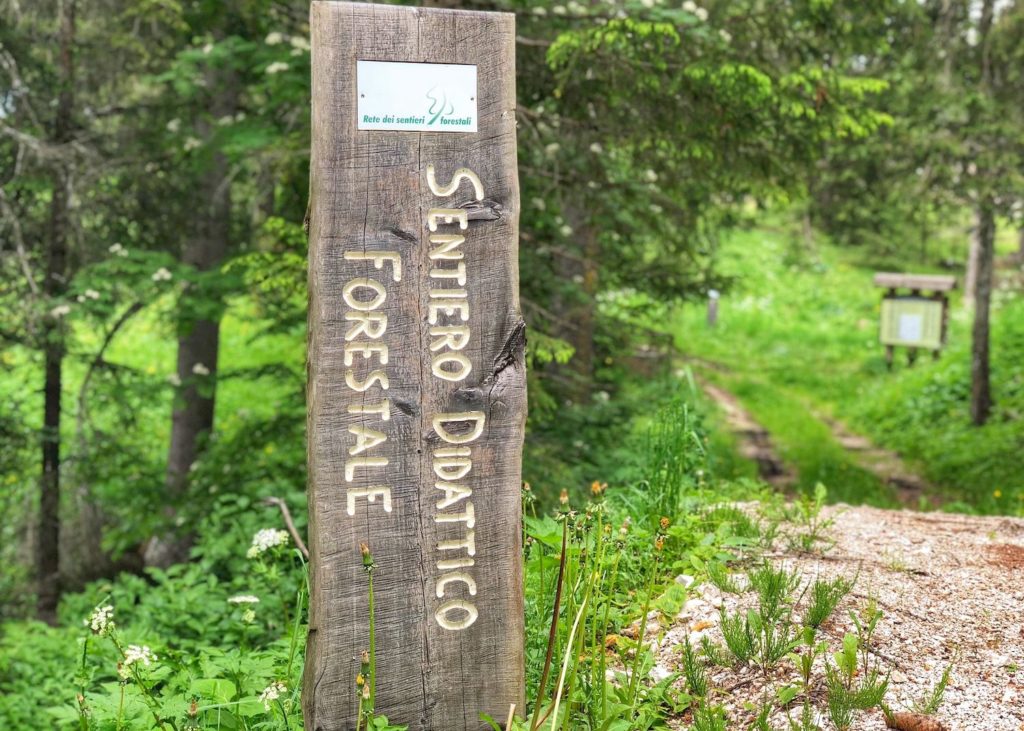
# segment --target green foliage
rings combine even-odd
[[[849,592],[854,584],[840,575],[831,580],[816,579],[811,587],[810,603],[808,607],[804,621],[810,627],[817,629],[830,617],[839,603]]]
[[[953,663],[949,663],[944,670],[940,679],[927,695],[926,697],[919,701],[915,702],[913,709],[915,713],[926,715],[933,715],[937,713],[943,702],[945,691],[950,681],[953,667]]]

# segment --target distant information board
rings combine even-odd
[[[912,297],[887,297],[882,301],[881,324],[881,342],[886,345],[901,346],[933,350],[942,348],[942,331],[943,303],[938,300],[910,296]]]

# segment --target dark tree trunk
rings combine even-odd
[[[981,208],[976,208],[975,213],[975,221],[970,233],[969,246],[965,274],[963,304],[967,307],[973,306],[976,295],[978,275],[978,268],[981,249],[979,239],[982,225],[981,218]]]
[[[42,471],[40,488],[39,527],[37,538],[37,615],[41,620],[51,623],[55,622],[60,592],[59,565],[60,515],[60,443],[62,380],[62,363],[64,355],[63,325],[59,316],[49,315],[42,330],[44,358],[44,418],[41,443]],[[52,192],[46,268],[43,290],[49,303],[56,303],[66,291],[71,177],[70,163],[59,161],[55,163],[52,181]],[[70,141],[72,134],[73,91],[74,77],[75,0],[64,0],[59,20],[59,72],[60,88],[55,115],[53,140],[56,145],[63,145]]]
[[[972,335],[972,358],[971,362],[972,380],[970,409],[972,421],[977,425],[983,425],[989,418],[992,407],[989,354],[990,332],[990,308],[993,280],[995,224],[994,213],[991,203],[986,201],[978,207],[977,258],[974,316]]]
[[[187,498],[191,465],[199,458],[205,441],[213,429],[220,321],[219,316],[215,319],[188,320],[180,322],[176,374],[182,385],[175,397],[166,476],[167,513],[170,517]],[[228,248],[232,210],[230,169],[227,157],[218,151],[213,156],[199,183],[197,194],[198,205],[191,232],[182,254],[182,262],[204,272],[216,269],[224,261]],[[145,550],[145,564],[163,567],[186,560],[193,536],[186,534],[155,537]],[[211,108],[211,116],[215,119],[236,113],[237,89],[233,76],[226,72],[212,76],[210,87],[218,91]],[[194,290],[185,292],[179,307],[189,310],[187,298],[210,298],[212,293]],[[207,140],[213,134],[208,129]]]

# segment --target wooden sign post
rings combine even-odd
[[[519,311],[517,252],[519,202],[515,128],[514,18],[508,14],[313,1],[311,13],[313,85],[309,283],[308,421],[310,538],[312,594],[302,703],[308,731],[348,731],[357,725],[361,655],[371,647],[370,606],[361,543],[373,557],[375,712],[417,731],[486,729],[481,713],[504,722],[512,703],[522,711],[524,691],[523,598],[521,562],[520,465],[525,416],[524,327]]]

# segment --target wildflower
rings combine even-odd
[[[658,181],[658,176],[656,172],[652,169],[647,169],[644,174],[647,181],[652,183]]]
[[[210,369],[202,363],[198,362],[193,365],[192,370],[192,374],[200,376],[205,376],[210,375]]]
[[[173,276],[171,272],[165,267],[161,267],[150,277],[154,282],[169,281]]]
[[[557,154],[560,149],[560,144],[556,142],[552,142],[545,146],[544,150],[547,157],[553,157]]]
[[[116,243],[109,247],[108,251],[112,254],[117,256],[126,257],[128,254],[128,250],[119,243]]]
[[[252,540],[252,543],[246,554],[248,558],[252,559],[275,547],[287,544],[289,539],[287,531],[283,530],[267,529],[262,529],[255,534]]]
[[[665,539],[665,537],[661,535],[658,535],[655,541],[655,550],[659,552],[663,550]]]
[[[659,524],[662,531],[666,531],[669,527],[670,523],[670,519],[664,516],[660,519]]]
[[[285,684],[279,681],[274,681],[261,692],[259,699],[263,704],[266,711],[270,710],[271,702],[278,700],[287,690]]]
[[[646,8],[653,8],[655,4],[654,0],[641,0],[641,4]]]
[[[172,133],[176,133],[180,130],[181,124],[181,120],[177,118],[169,120],[166,126],[167,131]]]
[[[231,115],[224,115],[217,120],[217,124],[220,126],[227,126],[233,123],[235,118]]]
[[[621,538],[625,538],[628,534],[629,529],[631,520],[627,517],[623,522],[619,530],[619,534]]]
[[[284,42],[285,38],[284,34],[280,32],[275,31],[268,34],[265,39],[265,44],[271,46],[278,45]]]
[[[100,294],[98,291],[91,289],[87,289],[84,293],[85,298],[94,300],[98,300],[100,298]]]
[[[568,505],[569,501],[569,495],[567,489],[562,489],[560,493],[559,500],[560,505],[564,506]]]
[[[113,608],[111,605],[97,606],[92,613],[87,619],[83,620],[83,624],[89,627],[93,634],[103,636],[110,634],[115,629],[115,624],[113,620]]]
[[[173,373],[168,376],[167,380],[172,386],[177,387],[181,386],[181,380],[177,373]]]
[[[290,68],[289,64],[285,62],[278,61],[272,63],[266,67],[265,72],[266,73],[271,75],[286,71]]]
[[[185,152],[189,152],[201,146],[202,144],[200,140],[194,137],[190,137],[186,138],[182,146],[182,147]]]
[[[144,667],[148,667],[159,658],[152,652],[148,646],[129,645],[124,654],[124,659],[118,666],[118,672],[121,677],[126,680],[131,677],[131,666],[141,663]]]
[[[698,7],[694,12],[694,15],[701,21],[707,21],[709,15],[707,9],[702,7]]]
[[[358,673],[356,679],[356,684],[358,687],[362,687],[365,683],[365,679],[362,673]]]
[[[213,43],[207,43],[201,48],[203,55],[209,55],[212,51],[214,47]]]
[[[1002,497],[1002,491],[998,489],[994,490],[993,495],[997,499]]]
[[[559,231],[562,236],[567,237],[571,236],[573,233],[573,228],[567,224],[563,224],[560,228]]]
[[[732,39],[732,35],[725,29],[719,30],[719,35],[725,43],[731,43]]]
[[[691,13],[695,13],[697,9],[696,3],[692,0],[688,0],[682,4],[682,9],[686,12]]]
[[[600,154],[603,152],[603,148],[600,143],[595,142],[590,145],[590,151],[595,154]]]
[[[536,197],[531,199],[531,203],[533,206],[535,208],[542,211],[546,209],[546,201],[542,198]]]
[[[368,545],[366,542],[360,544],[360,552],[361,552],[364,569],[368,572],[372,572],[374,565],[373,558]]]
[[[259,598],[253,595],[235,595],[227,599],[228,603],[233,604],[255,604],[260,602]]]
[[[547,16],[547,9],[542,6],[538,6],[533,8],[531,12],[535,15],[540,16]]]
[[[311,50],[309,42],[307,39],[301,36],[292,36],[289,41],[294,50],[302,52],[307,52]]]
[[[50,311],[50,315],[55,318],[60,318],[65,316],[71,312],[71,307],[67,304],[62,304],[55,307]]]
[[[596,497],[600,497],[607,489],[607,483],[601,483],[595,480],[591,485],[591,490],[592,494]]]

